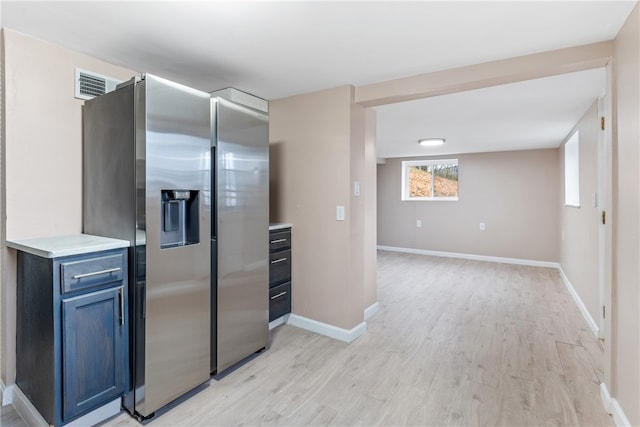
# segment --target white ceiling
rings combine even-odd
[[[460,153],[553,148],[558,147],[593,102],[604,93],[606,76],[605,69],[596,69],[463,92],[442,96],[376,107],[378,119],[377,128],[378,148],[377,157],[395,157],[455,154]],[[438,147],[421,147],[417,140],[427,137],[444,137],[447,143]]]
[[[360,85],[506,58],[608,40],[615,37],[637,1],[414,1],[338,2],[316,1],[208,1],[178,2],[156,1],[77,1],[2,1],[0,7],[2,26],[135,70],[153,73],[207,91],[232,86],[267,99],[273,99],[347,84]],[[508,85],[512,89],[489,89],[413,102],[412,113],[420,118],[433,117],[433,112],[448,110],[452,113],[438,122],[454,123],[455,128],[466,127],[476,138],[453,150],[487,151],[497,149],[521,149],[538,135],[549,145],[553,139],[556,146],[569,130],[556,124],[557,114],[550,114],[546,120],[539,114],[544,105],[560,109],[565,121],[581,115],[589,104],[576,102],[578,97],[592,96],[597,77],[575,77],[585,85],[586,94],[576,95],[563,106],[554,106],[560,99],[544,82],[554,87],[564,86],[550,78],[529,86]],[[402,143],[399,137],[391,139],[383,136],[389,132],[400,134],[408,125],[397,120],[398,129],[393,130],[394,117],[405,117],[394,108],[406,109],[408,104],[378,108],[381,134],[378,153],[412,153],[405,148],[393,146]],[[465,120],[455,116],[466,108],[464,102],[479,104],[482,111],[494,109],[494,114],[475,114],[467,109]],[[547,102],[537,98],[535,110],[527,109],[532,92],[551,91]],[[512,146],[497,145],[498,134],[489,132],[500,128],[511,136]],[[456,138],[465,136],[439,128],[425,128],[424,132],[445,132],[452,148]],[[508,115],[496,105],[486,105],[495,96],[509,102]],[[559,129],[553,136],[551,132],[539,133],[541,125]],[[514,139],[514,135],[527,135],[527,140]],[[457,108],[450,105],[457,100],[464,103]]]

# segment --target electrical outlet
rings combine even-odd
[[[481,222],[480,224],[479,222],[479,230],[481,231],[485,231],[485,223]]]

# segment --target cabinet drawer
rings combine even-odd
[[[291,312],[291,282],[288,282],[274,287],[269,290],[269,322]]]
[[[279,231],[271,231],[269,234],[269,251],[271,252],[278,251],[291,248],[291,230],[282,231],[278,230]]]
[[[291,250],[286,250],[270,254],[269,257],[269,283],[270,287],[291,280]]]
[[[62,293],[71,292],[83,289],[91,288],[118,281],[122,281],[125,268],[125,256],[123,251],[122,253],[94,257],[75,261],[61,262],[61,288]]]

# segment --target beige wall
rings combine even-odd
[[[79,67],[124,80],[129,78],[135,73],[9,30],[5,30],[5,50],[7,142],[6,146],[7,164],[6,178],[7,226],[7,239],[16,239],[47,236],[82,232],[82,187],[81,108],[83,101],[74,98],[74,68]]]
[[[592,201],[593,194],[597,192],[598,141],[599,135],[597,101],[592,104],[574,129],[579,131],[579,170],[580,208],[564,206],[564,144],[559,151],[561,221],[561,230],[564,234],[564,239],[560,243],[560,263],[567,277],[585,305],[594,321],[598,322],[600,300],[598,274],[598,225],[600,208],[593,205]]]
[[[640,124],[640,10],[637,4],[615,41],[614,59],[613,63],[615,92],[614,109],[614,142],[617,138],[617,154],[614,154],[614,160],[617,164],[617,171],[614,180],[614,194],[614,257],[613,262],[614,276],[612,334],[612,384],[607,384],[611,393],[618,401],[632,425],[640,425],[640,308]]]
[[[4,28],[4,92],[6,175],[6,239],[13,239],[78,233],[82,231],[82,182],[81,113],[82,101],[74,98],[74,68],[78,67],[124,80],[132,77],[135,73]],[[8,385],[15,381],[15,251],[7,249],[2,241],[2,333],[2,379]]]
[[[365,161],[365,154],[370,151],[371,127],[367,125],[367,111],[353,103],[353,87],[346,86],[313,93],[270,101],[271,206],[271,220],[292,223],[292,312],[298,315],[345,329],[351,329],[363,321],[365,277],[371,280],[373,265],[364,263],[367,258],[365,244],[366,228],[372,224],[365,222],[365,213],[375,190],[371,178],[367,179],[367,170],[372,171]],[[346,221],[336,221],[336,205],[346,206]],[[361,184],[361,197],[353,196],[353,183],[357,179]]]
[[[5,85],[4,72],[4,31],[0,30],[0,218],[6,218],[6,197],[5,174],[6,166],[5,157],[5,110],[4,89]],[[0,220],[0,380],[5,381],[6,363],[6,358],[4,355],[6,346],[5,341],[11,331],[7,331],[7,325],[5,319],[5,310],[4,306],[6,297],[6,288],[4,279],[5,275],[6,251],[3,246],[6,239],[6,221]]]
[[[378,245],[488,256],[557,262],[559,254],[558,241],[559,224],[557,211],[559,167],[557,149],[473,154],[443,157],[459,159],[459,201],[401,201],[401,159],[387,159],[386,164],[378,165]],[[479,222],[485,222],[486,231],[479,231]],[[416,228],[416,220],[422,220],[422,228]]]

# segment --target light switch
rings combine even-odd
[[[480,224],[479,222],[479,230],[481,231],[485,231],[486,227],[485,229],[485,223],[481,222]]]
[[[421,228],[422,226],[422,221],[420,220],[416,220],[416,226],[417,228]]]
[[[354,184],[354,195],[355,197],[359,197],[360,195],[360,186],[359,181],[355,181]]]
[[[336,220],[339,221],[344,221],[345,219],[345,207],[343,206],[337,206],[336,209]]]

